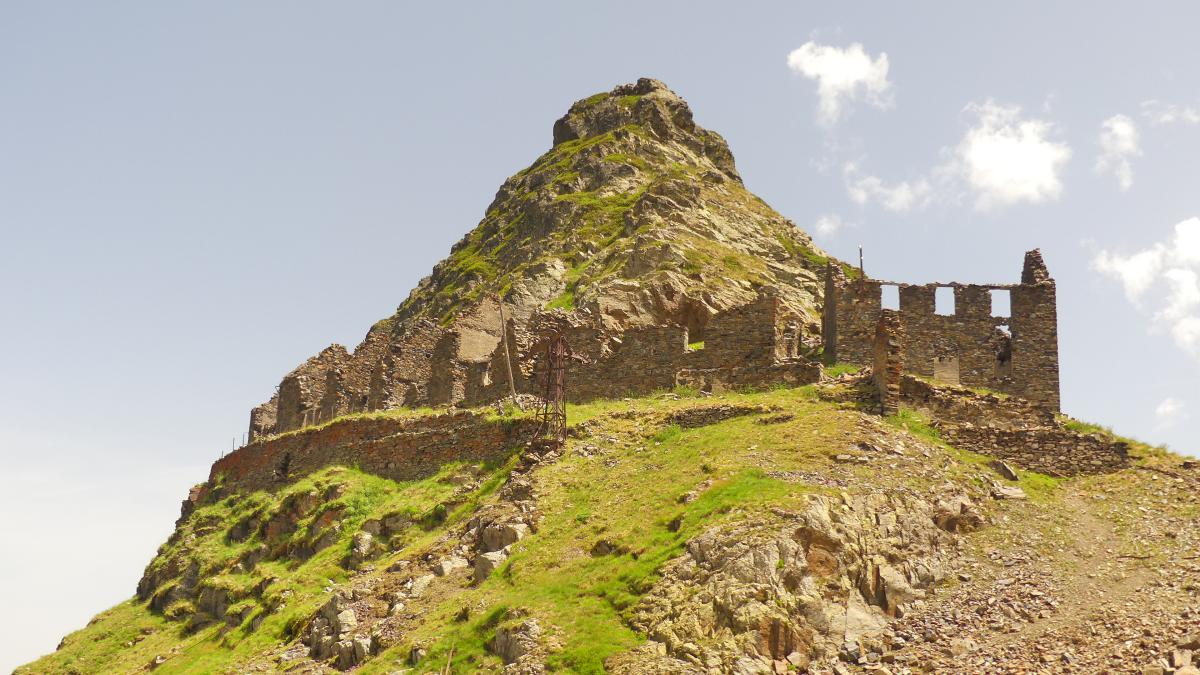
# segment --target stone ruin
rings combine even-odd
[[[522,394],[539,394],[536,342],[550,324],[561,330],[574,353],[566,396],[568,402],[639,395],[683,386],[711,392],[781,383],[796,385],[819,381],[822,367],[802,354],[801,317],[785,313],[776,294],[768,290],[746,305],[715,314],[704,324],[701,344],[687,327],[676,325],[636,327],[618,333],[605,328],[599,317],[586,312],[537,312],[525,318],[508,318],[505,339],[501,340],[498,303],[487,299],[449,327],[425,320],[399,333],[377,326],[352,354],[339,344],[327,348],[284,377],[272,399],[251,411],[249,441],[332,420],[342,414],[403,407],[440,406],[475,406],[495,402],[510,395],[507,371],[511,359],[515,389]]]
[[[561,334],[572,347],[565,401],[574,402],[644,395],[681,386],[709,392],[819,382],[823,368],[812,356],[823,346],[825,358],[869,367],[878,413],[895,415],[903,405],[927,411],[943,437],[956,447],[1017,462],[1026,467],[1054,475],[1109,472],[1128,464],[1128,446],[1111,438],[1073,432],[1058,421],[1059,395],[1055,286],[1038,251],[1027,252],[1020,284],[899,284],[862,277],[851,279],[834,264],[827,269],[822,335],[803,335],[804,318],[784,310],[777,294],[768,288],[747,304],[714,314],[702,326],[657,325],[611,330],[591,311],[539,311],[508,319],[500,336],[500,308],[496,300],[484,300],[448,326],[420,320],[394,331],[387,321],[379,323],[352,354],[338,344],[327,348],[287,375],[271,400],[251,411],[250,437],[253,451],[232,453],[214,467],[236,480],[268,485],[284,463],[309,468],[331,459],[303,437],[272,437],[352,413],[392,408],[430,406],[471,407],[497,402],[512,394],[542,394],[545,350],[538,348],[550,330]],[[434,452],[449,457],[460,450],[483,456],[504,446],[510,434],[481,416],[453,420],[441,446],[433,442],[423,422],[397,431],[381,420],[319,431],[339,440],[332,445],[388,477],[409,475]],[[1011,317],[993,311],[992,295],[1000,291],[1011,295]],[[954,310],[939,313],[935,298],[939,288],[953,289]],[[884,309],[882,293],[887,285],[898,287],[899,309]]]
[[[876,363],[876,334],[881,318],[890,315],[883,307],[883,292],[888,286],[898,289],[899,303],[897,312],[903,372],[945,383],[993,390],[1020,397],[1057,412],[1060,407],[1056,298],[1056,289],[1038,249],[1026,253],[1020,284],[983,284],[937,283],[918,285],[865,278],[849,279],[837,265],[828,265],[825,286],[825,308],[822,324],[825,355],[832,360],[864,365]],[[938,292],[941,288],[953,292],[953,309],[939,311]],[[1009,295],[1010,316],[998,316],[996,299],[1001,294]]]
[[[1037,250],[1027,252],[1020,284],[909,284],[848,277],[838,265],[827,266],[821,336],[802,334],[803,318],[785,313],[776,293],[766,289],[751,303],[712,315],[702,326],[654,325],[615,331],[585,310],[569,313],[543,311],[507,319],[501,340],[500,305],[494,298],[481,301],[448,326],[424,319],[394,327],[389,320],[376,325],[353,353],[338,345],[330,346],[284,377],[272,399],[251,411],[249,440],[329,421],[343,414],[404,407],[482,405],[510,395],[507,373],[510,361],[517,393],[538,394],[532,345],[547,326],[561,326],[578,359],[572,365],[567,400],[573,402],[644,394],[684,386],[709,391],[783,383],[802,384],[820,380],[820,364],[804,355],[823,343],[825,359],[875,367],[876,378],[889,377],[894,392],[902,372],[949,384],[985,388],[1018,396],[1055,411],[1060,407],[1055,284]],[[896,343],[876,354],[881,317],[891,327]],[[954,311],[939,314],[936,299],[939,289],[953,290]],[[1011,316],[997,316],[993,309],[993,295],[1010,295]],[[892,286],[899,292],[898,311],[883,310],[883,289]],[[894,404],[884,398],[883,411],[894,411]]]

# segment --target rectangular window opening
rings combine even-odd
[[[881,285],[881,309],[899,310],[900,304],[899,286],[895,285]]]
[[[990,291],[991,297],[991,316],[1003,318],[1007,318],[1011,317],[1011,302],[1010,291],[1006,289],[993,289]]]
[[[952,287],[937,287],[935,291],[935,314],[945,316],[951,316],[955,315],[955,289]]]

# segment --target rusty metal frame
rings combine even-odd
[[[550,442],[559,447],[566,442],[566,413],[565,398],[567,361],[571,356],[571,350],[562,331],[553,328],[542,340],[544,363],[542,374],[542,401],[536,413],[537,428],[535,438]]]

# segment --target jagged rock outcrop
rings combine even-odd
[[[813,657],[839,656],[851,662],[884,651],[878,639],[890,619],[904,614],[910,604],[925,597],[925,590],[944,575],[944,561],[952,549],[953,537],[935,524],[936,508],[923,499],[900,493],[878,493],[856,497],[810,497],[806,510],[796,513],[777,511],[775,523],[749,523],[715,529],[689,542],[686,555],[666,565],[662,579],[636,608],[632,624],[649,636],[650,643],[613,661],[613,670],[620,673],[697,672],[775,673],[777,667],[788,669]]]

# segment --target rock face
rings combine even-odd
[[[633,624],[648,635],[653,644],[620,658],[618,673],[706,671],[772,673],[776,663],[810,654],[840,655],[851,662],[883,651],[878,639],[890,617],[902,616],[911,604],[925,597],[925,590],[940,578],[954,538],[934,524],[935,507],[920,499],[892,494],[835,499],[813,496],[802,513],[777,513],[778,522],[713,530],[689,542],[686,556],[669,563],[662,579],[636,609]]]
[[[658,80],[644,79],[576,102],[553,126],[554,147],[501,186],[483,218],[418,285],[393,316],[374,325],[352,354],[334,344],[284,377],[276,396],[251,412],[251,438],[287,431],[353,411],[459,402],[472,371],[492,359],[501,340],[500,297],[517,332],[547,306],[582,312],[597,329],[618,335],[631,328],[681,326],[692,342],[703,340],[708,322],[716,313],[750,303],[769,287],[799,326],[815,337],[826,257],[807,235],[744,188],[724,138],[697,125],[687,103]],[[486,380],[499,380],[499,373],[487,373]]]

